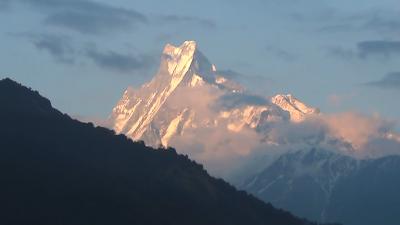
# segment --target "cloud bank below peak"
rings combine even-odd
[[[389,155],[400,155],[400,135],[396,130],[396,123],[378,116],[372,116],[354,112],[344,112],[342,113],[324,113],[310,116],[301,122],[293,122],[282,120],[270,122],[265,126],[254,129],[245,125],[241,130],[229,130],[230,122],[219,122],[211,127],[195,127],[186,129],[183,135],[174,136],[170,141],[171,146],[175,147],[180,151],[205,164],[207,168],[211,173],[227,178],[238,173],[245,173],[248,168],[254,172],[253,168],[261,165],[248,165],[254,163],[254,159],[275,157],[288,152],[314,149],[321,149],[362,159],[369,158],[377,158]],[[196,102],[195,112],[200,121],[207,118],[218,118],[220,110],[242,107],[248,105],[264,105],[268,102],[268,98],[251,94],[241,93],[221,95],[206,86],[200,86],[196,88],[184,88],[172,98],[170,104],[175,107],[190,105],[192,102]]]

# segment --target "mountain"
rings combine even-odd
[[[377,123],[373,124],[355,123],[361,127],[354,130],[346,124],[357,118],[351,117],[342,120],[321,114],[317,108],[311,107],[290,94],[280,94],[270,97],[255,95],[236,82],[234,71],[219,70],[199,50],[195,41],[187,41],[178,47],[167,44],[162,53],[159,71],[151,81],[136,89],[129,86],[113,110],[110,119],[113,129],[118,133],[125,134],[134,140],[143,140],[150,146],[172,146],[203,164],[211,174],[228,179],[237,186],[276,206],[290,211],[299,216],[320,221],[338,221],[348,225],[399,224],[398,216],[400,207],[393,203],[400,201],[393,187],[398,188],[398,156],[389,156],[384,158],[359,160],[364,151],[359,146],[367,140],[372,139],[370,148],[381,156],[388,152],[395,153],[399,138],[388,128]],[[374,174],[372,182],[367,180],[367,170]],[[379,128],[376,135],[371,133],[371,127]],[[357,133],[357,129],[364,129],[365,132]],[[361,137],[361,141],[351,142]],[[390,208],[384,207],[385,201]],[[364,191],[356,191],[361,187]]]
[[[319,221],[338,221],[347,225],[368,225],[381,224],[392,225],[399,224],[400,206],[400,196],[398,192],[400,188],[400,156],[389,156],[377,159],[359,160],[322,149],[308,149],[282,155],[269,166],[255,176],[248,179],[241,187],[263,200],[270,202],[275,206],[289,210],[296,215]]]
[[[163,51],[159,71],[151,81],[145,84],[138,89],[128,88],[112,111],[111,119],[112,128],[118,133],[122,133],[135,140],[144,140],[148,145],[155,146],[175,146],[173,139],[178,136],[185,136],[186,130],[200,130],[204,128],[214,128],[223,124],[227,132],[238,132],[248,127],[263,132],[268,124],[279,120],[301,122],[307,115],[319,113],[317,109],[308,106],[291,95],[279,95],[269,98],[250,94],[240,85],[219,71],[198,49],[195,41],[185,41],[181,46],[177,47],[167,44]],[[212,109],[205,111],[207,107]]]
[[[298,122],[302,121],[307,116],[305,115],[315,114],[319,113],[319,110],[308,106],[290,94],[286,95],[282,95],[280,94],[271,98],[272,103],[277,105],[282,109],[288,112],[289,112],[291,121]]]
[[[75,120],[53,108],[50,102],[35,92],[9,79],[0,80],[0,138],[0,175],[2,184],[0,186],[0,224],[8,225],[27,224],[94,224],[98,225],[107,224],[195,224],[268,224],[303,225],[312,223],[299,219],[284,211],[278,210],[242,191],[238,191],[226,182],[209,176],[202,166],[177,153],[173,148],[155,150],[146,146],[141,142],[134,142],[123,135],[115,135],[113,131],[100,127],[95,127],[90,123],[83,123]]]

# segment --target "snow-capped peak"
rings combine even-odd
[[[277,105],[284,110],[289,112],[290,114],[291,120],[295,122],[300,122],[304,120],[306,115],[319,113],[319,109],[311,107],[300,101],[292,95],[290,94],[285,95],[281,94],[279,94],[271,98],[271,102]]]
[[[168,44],[164,47],[160,70],[164,71],[168,71],[168,75],[173,77],[177,74],[181,74],[185,76],[180,80],[184,83],[192,87],[206,83],[217,86],[222,89],[225,89],[234,92],[242,92],[244,88],[235,82],[224,77],[219,74],[218,73],[216,65],[212,64],[198,49],[197,43],[194,41],[186,41],[178,47],[171,44]],[[188,71],[181,71],[184,67]]]
[[[176,69],[181,69],[188,66],[192,63],[196,50],[197,45],[195,41],[185,41],[181,46],[177,47],[170,44],[167,44],[164,48],[163,52],[162,63],[166,63],[167,69],[169,74],[172,75],[177,72]]]
[[[193,55],[196,49],[197,45],[198,44],[194,41],[185,41],[183,44],[178,47],[171,44],[166,44],[165,48],[164,46],[163,54],[174,58],[176,57],[180,57],[180,55],[185,54],[189,55]]]
[[[318,110],[307,106],[290,95],[278,95],[272,98],[271,103],[262,96],[257,97],[246,93],[241,85],[220,74],[215,65],[211,63],[199,50],[196,41],[186,41],[178,47],[168,43],[164,48],[158,73],[150,82],[137,89],[128,89],[113,110],[111,121],[116,132],[125,134],[134,139],[143,139],[149,144],[155,146],[160,144],[169,145],[169,140],[175,136],[183,135],[184,131],[196,127],[201,128],[226,124],[226,130],[238,132],[247,127],[261,129],[261,127],[269,127],[265,123],[282,120],[301,121],[305,115],[316,112]],[[204,109],[197,107],[201,103],[206,107],[218,104],[222,109]],[[204,110],[210,110],[205,114]],[[192,99],[188,100],[189,95]],[[228,105],[233,107],[224,107]],[[289,119],[287,111],[290,115]]]

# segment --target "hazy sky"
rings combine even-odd
[[[185,40],[196,40],[201,51],[221,70],[231,70],[241,74],[248,81],[250,90],[266,95],[278,93],[292,93],[304,102],[320,108],[322,112],[355,111],[381,115],[396,120],[400,119],[400,6],[399,0],[253,0],[189,1],[179,0],[161,1],[149,0],[140,2],[127,0],[102,1],[76,0],[0,0],[0,78],[9,77],[35,89],[50,99],[57,108],[72,115],[99,117],[107,116],[128,85],[137,86],[150,79],[157,69],[161,50],[166,43],[179,44]]]

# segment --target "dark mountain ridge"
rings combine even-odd
[[[0,186],[0,224],[6,225],[17,224],[55,224],[76,225],[93,224],[100,225],[117,224],[121,225],[128,224],[205,224],[209,225],[238,224],[253,224],[297,225],[314,224],[305,220],[296,218],[287,212],[273,208],[270,204],[266,204],[243,191],[238,191],[226,182],[209,176],[202,166],[179,154],[172,148],[157,150],[147,147],[141,142],[134,142],[123,135],[115,135],[113,131],[74,120],[52,107],[50,101],[42,97],[37,93],[9,79],[0,80],[0,175],[2,182]]]

